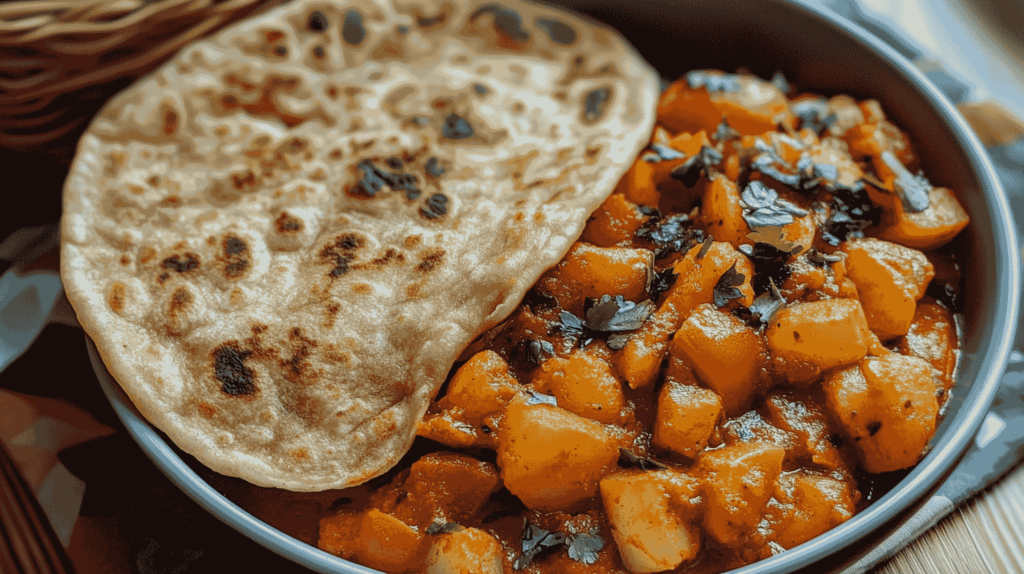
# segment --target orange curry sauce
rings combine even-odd
[[[397,468],[336,505],[320,523],[320,548],[385,572],[498,574],[522,571],[534,573],[719,572],[766,558],[813,538],[850,518],[923,456],[949,394],[957,360],[955,261],[937,250],[969,223],[951,191],[932,186],[920,172],[911,141],[886,118],[877,101],[801,94],[788,100],[784,81],[695,70],[669,86],[662,97],[650,147],[642,153],[563,260],[545,274],[510,318],[471,344],[422,421],[416,446]]]

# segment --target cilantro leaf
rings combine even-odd
[[[644,470],[666,470],[668,467],[660,463],[649,458],[639,456],[624,448],[619,447],[620,452],[619,465],[628,468],[638,467]]]
[[[628,342],[632,336],[632,333],[612,333],[607,340],[608,347],[613,350],[622,350]]]
[[[778,290],[773,280],[769,279],[769,290],[759,296],[754,300],[749,308],[740,308],[736,314],[746,321],[749,325],[755,328],[759,328],[763,325],[769,324],[777,313],[786,305],[787,301]]]
[[[713,72],[702,70],[694,70],[687,73],[685,77],[688,85],[692,90],[696,90],[705,87],[708,93],[721,92],[738,92],[741,88],[738,75]]]
[[[782,94],[789,94],[791,87],[790,85],[781,71],[776,71],[769,82],[774,85]]]
[[[578,338],[583,334],[584,326],[584,322],[569,311],[560,311],[560,322],[555,325],[556,329],[564,334],[571,337]]]
[[[781,227],[794,222],[794,216],[802,217],[808,215],[808,212],[779,197],[777,192],[759,181],[751,181],[742,193],[740,203],[743,208],[743,216],[751,229],[755,229],[759,227]]]
[[[525,405],[531,405],[546,404],[557,407],[557,399],[553,396],[541,394],[534,391],[529,391],[530,397],[526,398]]]
[[[719,279],[714,288],[713,294],[716,307],[720,308],[726,305],[729,300],[742,298],[743,294],[737,287],[743,284],[746,278],[744,274],[737,272],[735,262]]]
[[[660,161],[668,161],[678,159],[682,159],[686,157],[684,153],[665,145],[656,143],[652,143],[650,146],[651,150],[655,152],[658,156]]]
[[[822,131],[828,128],[836,121],[837,117],[829,112],[828,101],[824,98],[804,98],[791,103],[790,108],[791,113],[801,120],[799,128],[808,128],[820,135]]]
[[[605,544],[604,538],[600,537],[597,530],[594,530],[589,533],[583,533],[571,535],[567,538],[568,554],[571,559],[586,564],[595,564],[599,557],[598,553],[604,548]]]
[[[546,549],[556,547],[565,543],[566,538],[564,534],[559,532],[551,532],[531,523],[525,518],[521,538],[521,552],[514,562],[513,567],[516,571],[523,571],[534,558]]]
[[[893,185],[904,206],[905,211],[916,213],[927,210],[930,206],[930,199],[929,195],[932,187],[929,181],[922,175],[913,175],[903,166],[902,162],[889,151],[884,151],[881,156],[882,161],[896,176]]]
[[[724,114],[721,121],[717,126],[712,138],[717,142],[722,142],[734,139],[739,139],[742,137],[740,133],[730,126]]]
[[[627,301],[621,296],[612,297],[604,294],[601,299],[586,311],[586,326],[594,331],[609,332],[632,331],[640,328],[653,312],[655,305],[649,300],[638,303]]]

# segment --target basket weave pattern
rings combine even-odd
[[[12,149],[48,149],[72,146],[87,123],[106,100],[133,80],[157,67],[189,42],[209,34],[230,23],[273,5],[280,4],[284,0],[22,0],[0,4],[0,146]]]

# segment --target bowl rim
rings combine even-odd
[[[763,574],[794,571],[811,565],[865,540],[882,525],[903,522],[911,516],[907,510],[937,488],[970,446],[998,389],[1014,341],[1021,293],[1019,257],[1015,228],[1005,193],[983,146],[955,107],[923,72],[892,47],[857,24],[811,0],[778,0],[848,34],[853,40],[880,57],[922,97],[955,138],[978,179],[977,183],[986,197],[992,216],[992,229],[996,250],[993,256],[999,270],[996,291],[996,324],[989,330],[991,343],[979,359],[982,365],[970,391],[950,426],[930,453],[888,493],[848,521],[811,540],[772,557],[735,570],[732,574]],[[142,416],[104,366],[90,337],[85,336],[89,357],[103,391],[131,437],[160,471],[202,508],[267,549],[321,574],[381,574],[375,570],[340,558],[281,532],[234,504],[191,469],[151,424]],[[686,0],[665,0],[682,4]]]

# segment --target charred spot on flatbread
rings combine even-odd
[[[250,251],[248,244],[236,235],[232,234],[226,234],[221,243],[221,253],[218,258],[221,270],[225,278],[231,280],[236,280],[244,276],[249,270],[251,266]]]
[[[323,247],[319,254],[320,263],[333,266],[327,275],[333,279],[340,277],[349,271],[350,265],[357,257],[356,252],[365,245],[365,239],[360,235],[353,233],[345,233],[336,237],[334,241]]]
[[[366,30],[364,26],[362,14],[357,9],[349,9],[344,14],[342,29],[342,37],[345,43],[350,45],[357,46],[362,43],[366,35]]]
[[[211,354],[212,366],[214,377],[220,384],[220,390],[230,397],[248,397],[256,394],[258,390],[255,380],[255,373],[245,363],[254,352],[241,349],[237,341],[231,341],[216,348]]]

